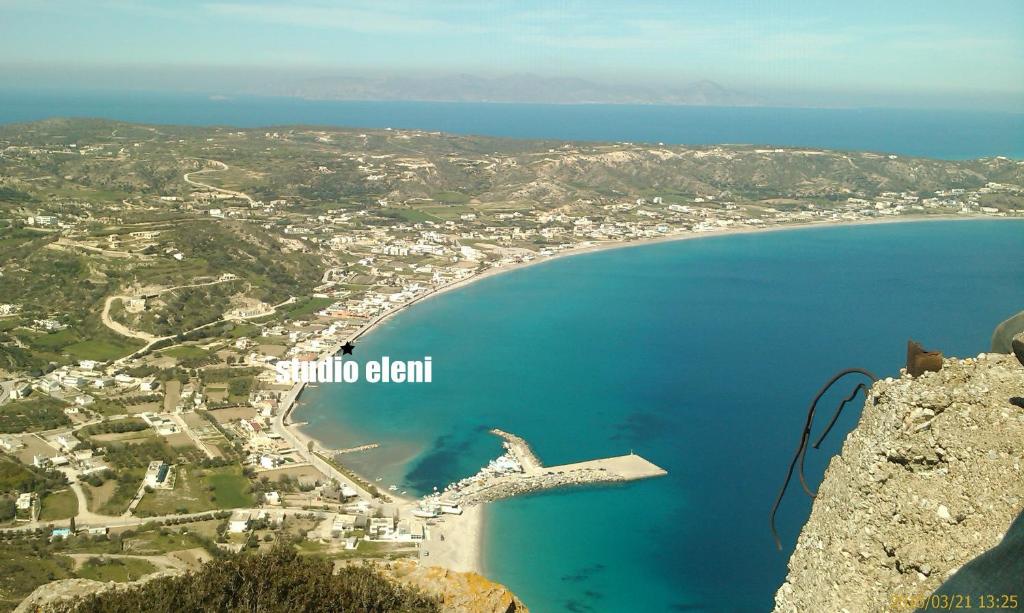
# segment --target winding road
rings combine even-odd
[[[206,168],[190,172],[184,174],[183,178],[185,182],[193,186],[202,188],[246,200],[250,206],[254,206],[255,202],[253,198],[246,193],[225,189],[197,181],[191,178],[191,176],[205,173],[226,171],[230,168],[227,164],[217,160],[207,159],[206,161],[219,166],[219,168]]]

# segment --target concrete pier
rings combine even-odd
[[[432,497],[465,507],[528,493],[555,488],[594,484],[624,482],[667,475],[667,471],[638,455],[632,454],[554,466],[544,466],[525,440],[513,434],[495,429],[491,433],[505,439],[506,454],[475,475],[451,485],[442,492]],[[501,463],[501,459],[514,461],[515,468],[509,468],[509,462]]]
[[[614,475],[619,480],[632,480],[648,478],[666,475],[667,471],[638,455],[634,454],[620,456],[549,467],[544,468],[542,474],[547,474],[563,472],[588,471],[592,470],[605,471],[610,475]]]

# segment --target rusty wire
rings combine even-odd
[[[769,519],[772,534],[778,549],[782,549],[781,541],[775,523],[776,514],[787,489],[792,479],[793,473],[799,463],[799,479],[805,492],[812,498],[816,495],[807,484],[804,474],[804,463],[816,408],[821,399],[833,385],[848,375],[860,374],[875,382],[879,379],[870,371],[858,368],[850,368],[841,371],[833,376],[818,392],[809,406],[806,421],[801,436],[799,445],[789,465],[787,475],[771,509]],[[846,404],[850,402],[862,391],[867,392],[868,386],[859,382],[850,395],[845,398],[838,406],[825,429],[813,446],[816,450],[834,426]]]

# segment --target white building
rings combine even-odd
[[[235,511],[229,520],[228,531],[232,533],[243,533],[248,530],[251,518],[251,515],[249,511]]]
[[[31,509],[33,501],[34,494],[27,492],[19,495],[16,501],[16,509],[22,511]]]

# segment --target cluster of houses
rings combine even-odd
[[[75,366],[61,366],[42,376],[31,380],[16,380],[11,383],[9,394],[12,399],[24,398],[30,395],[33,389],[49,395],[67,398],[79,406],[86,406],[92,403],[92,398],[82,392],[89,389],[98,390],[114,388],[124,391],[136,389],[142,392],[152,392],[158,389],[160,384],[153,377],[136,378],[122,372],[114,366],[102,368],[102,363],[92,360],[82,360]]]

